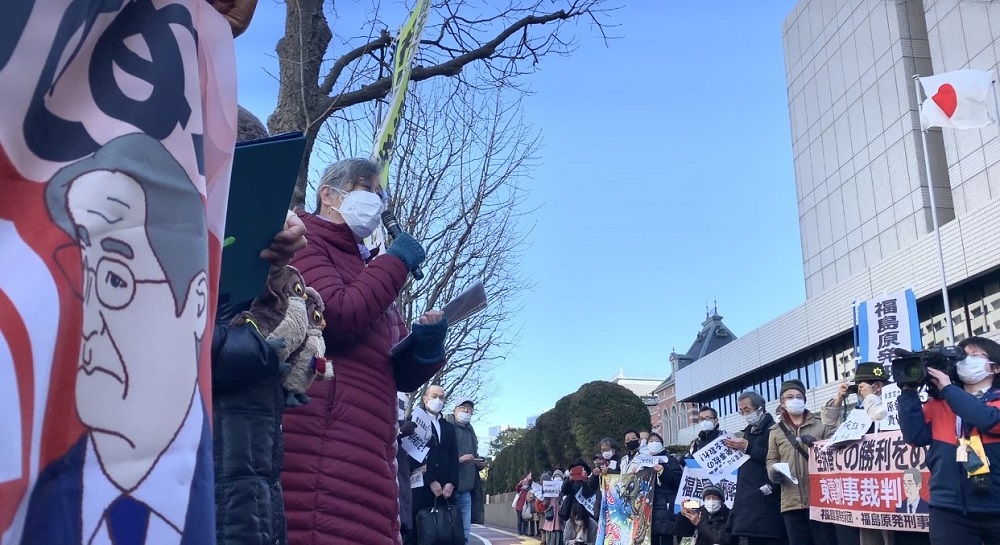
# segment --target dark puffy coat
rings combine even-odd
[[[285,467],[282,475],[289,542],[298,545],[329,543],[354,543],[370,545],[400,544],[396,453],[397,391],[414,391],[444,365],[421,365],[408,353],[393,361],[388,350],[408,332],[394,303],[407,278],[407,266],[393,255],[381,255],[366,263],[362,258],[355,237],[345,224],[336,224],[300,211],[299,216],[307,227],[308,246],[297,254],[291,264],[299,269],[307,284],[319,292],[325,303],[327,357],[334,363],[334,380],[314,383],[308,392],[313,402],[287,411],[284,418],[285,446]]]
[[[676,537],[689,537],[694,535],[697,528],[698,535],[694,545],[730,545],[733,541],[731,535],[732,522],[730,509],[724,505],[714,514],[709,514],[705,507],[700,507],[701,518],[696,528],[684,515],[678,514],[676,522]]]
[[[693,454],[722,435],[723,431],[717,428],[710,431],[701,431],[698,435],[692,442],[689,447],[688,457],[693,457]]]
[[[740,467],[738,475],[736,493],[733,510],[733,536],[772,539],[785,539],[784,522],[780,508],[780,488],[769,480],[766,464],[769,442],[770,429],[775,423],[774,419],[769,413],[765,413],[764,418],[755,426],[749,426],[743,430],[743,438],[749,442],[747,453],[750,459]],[[759,488],[765,484],[770,485],[773,492],[769,495],[764,495]]]
[[[283,451],[282,433],[280,429],[284,398],[278,374],[278,356],[252,326],[230,327],[216,325],[212,346],[213,415],[216,517],[216,542],[220,545],[270,545],[285,543],[285,523],[280,480]]]
[[[668,455],[668,462],[664,464],[664,471],[656,477],[653,495],[652,520],[652,534],[656,536],[664,536],[673,535],[675,528],[675,521],[674,502],[682,476],[683,468],[673,455]]]

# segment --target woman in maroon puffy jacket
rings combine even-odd
[[[425,312],[414,326],[412,347],[396,358],[390,358],[390,348],[408,332],[394,303],[408,276],[425,257],[421,245],[404,232],[395,238],[386,254],[372,258],[360,242],[378,226],[383,207],[378,166],[366,159],[347,159],[331,165],[324,174],[318,191],[316,215],[297,211],[307,229],[308,246],[291,263],[300,270],[308,285],[319,291],[325,302],[327,356],[333,363],[335,375],[333,381],[317,381],[308,392],[311,403],[286,411],[284,418],[285,454],[283,480],[289,545],[340,543],[386,545],[399,543],[397,470],[395,464],[397,410],[396,391],[415,391],[443,366],[446,324],[439,311]]]

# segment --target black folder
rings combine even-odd
[[[266,283],[270,265],[259,257],[260,252],[269,246],[274,236],[283,229],[289,204],[301,166],[307,140],[302,133],[296,132],[237,143],[235,150],[226,220],[220,282],[220,304],[241,305],[260,295]]]

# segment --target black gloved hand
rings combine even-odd
[[[399,435],[402,437],[406,437],[410,436],[414,434],[416,430],[416,423],[412,421],[404,421],[400,426],[400,430]]]
[[[417,363],[425,365],[435,365],[444,360],[445,354],[444,344],[447,333],[447,320],[443,318],[440,322],[432,324],[413,324],[411,333],[413,340],[412,354]]]
[[[407,233],[401,232],[393,240],[387,251],[388,255],[393,255],[403,261],[407,268],[411,273],[419,267],[426,257],[426,253],[420,243]]]
[[[799,442],[803,444],[807,447],[812,447],[817,440],[814,436],[807,434],[803,434],[798,437]]]

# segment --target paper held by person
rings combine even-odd
[[[450,301],[441,309],[445,319],[450,327],[459,323],[487,307],[487,299],[482,280],[477,280],[475,283]],[[407,335],[391,348],[390,352],[391,356],[396,357],[407,349],[413,341],[411,335]]]
[[[788,463],[781,462],[779,463],[774,463],[771,467],[776,471],[780,473],[790,480],[794,484],[798,485],[799,483],[798,479],[794,476],[791,473],[790,467]]]

